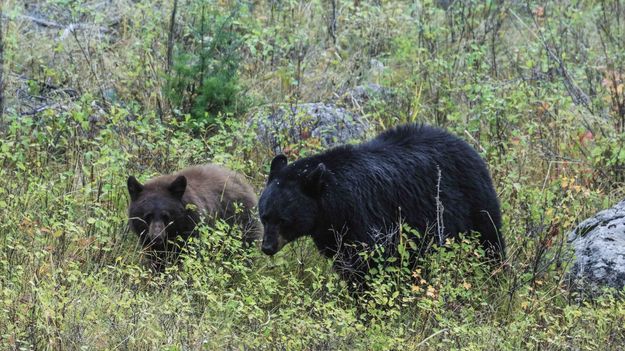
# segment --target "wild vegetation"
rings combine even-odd
[[[625,2],[619,0],[575,1],[358,1],[330,1],[76,0],[2,0],[0,129],[0,349],[117,349],[140,350],[250,349],[321,350],[350,349],[383,350],[620,349],[625,342],[623,291],[592,297],[569,287],[567,234],[582,219],[625,198]],[[260,193],[274,150],[259,142],[248,118],[267,106],[323,101],[338,103],[355,85],[379,84],[393,93],[350,108],[371,122],[369,137],[392,125],[413,121],[442,126],[470,142],[488,163],[501,202],[509,257],[500,268],[485,264],[471,235],[449,243],[423,259],[417,267],[407,266],[401,249],[398,261],[370,273],[371,290],[355,297],[308,240],[300,240],[271,259],[256,250],[244,250],[224,223],[205,228],[183,261],[156,275],[145,265],[138,240],[128,230],[126,177],[133,173],[143,180],[193,164],[215,162],[245,174]],[[320,151],[320,142],[311,136],[282,147],[292,158]]]

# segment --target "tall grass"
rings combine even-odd
[[[308,350],[363,349],[619,349],[625,340],[625,308],[618,295],[587,296],[568,288],[566,273],[571,259],[566,236],[577,222],[623,198],[624,138],[620,105],[623,96],[618,35],[625,30],[623,1],[523,3],[506,1],[478,2],[285,1],[262,3],[206,2],[211,10],[227,15],[235,5],[242,9],[236,27],[243,40],[239,71],[240,92],[255,105],[340,100],[348,88],[373,81],[393,90],[389,97],[352,108],[373,123],[369,135],[400,122],[415,121],[441,125],[469,141],[487,160],[501,200],[509,259],[500,267],[485,266],[471,237],[454,241],[424,258],[418,267],[388,268],[371,277],[373,289],[363,295],[352,295],[309,240],[299,240],[272,259],[255,250],[242,250],[223,225],[203,229],[197,244],[185,260],[159,275],[146,268],[138,241],[127,229],[125,178],[131,173],[145,178],[196,163],[216,162],[244,173],[259,192],[262,188],[272,154],[267,146],[260,145],[244,114],[228,113],[207,124],[177,112],[164,93],[170,2],[81,2],[8,0],[3,2],[5,53],[5,110],[0,147],[0,349],[304,349]],[[185,22],[197,16],[182,1],[173,34],[178,43],[185,43]],[[317,150],[319,142],[310,138],[289,146],[305,152]]]

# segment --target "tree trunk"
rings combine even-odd
[[[3,29],[3,10],[1,2],[0,4],[0,125],[4,124],[4,114],[3,116],[4,108],[4,52]]]

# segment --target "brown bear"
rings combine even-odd
[[[131,200],[129,207],[129,227],[139,236],[142,246],[150,253],[153,268],[162,269],[167,257],[176,257],[179,252],[178,247],[190,237],[197,235],[195,228],[202,219],[210,223],[216,219],[223,219],[231,225],[238,224],[243,233],[243,242],[248,246],[263,233],[253,211],[257,203],[257,198],[251,186],[245,181],[243,176],[232,171],[216,165],[204,165],[190,167],[173,174],[163,175],[154,178],[141,185],[133,175],[128,178],[127,185]],[[172,245],[174,238],[176,243]]]

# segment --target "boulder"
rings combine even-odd
[[[625,285],[625,199],[613,207],[602,211],[581,223],[569,236],[569,241],[573,247],[575,255],[572,268],[570,272],[573,283],[576,288],[591,292],[597,292],[606,287],[622,290]]]
[[[260,142],[269,147],[275,152],[282,152],[287,145],[311,138],[317,139],[324,148],[343,144],[351,140],[361,140],[369,128],[369,123],[365,118],[346,109],[329,103],[304,103],[295,105],[279,105],[272,108],[264,108],[252,115],[251,124],[255,129]]]
[[[361,110],[366,109],[368,105],[374,102],[390,102],[396,98],[395,93],[390,89],[374,83],[367,83],[369,84],[357,86],[347,91],[342,95],[341,102],[346,106],[354,109]]]

